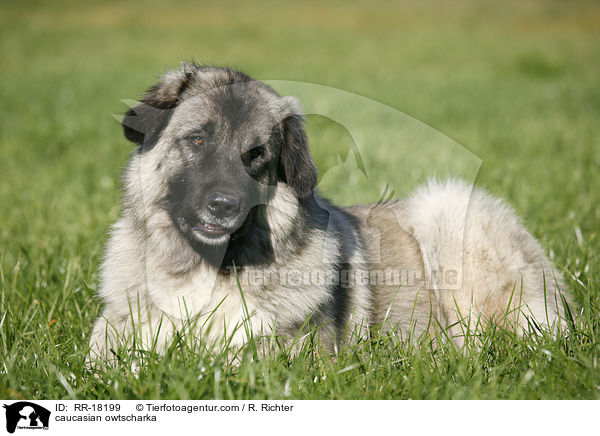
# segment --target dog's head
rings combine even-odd
[[[209,246],[219,246],[227,243],[231,235],[243,230],[254,207],[267,202],[274,186],[282,182],[290,186],[300,200],[311,196],[317,181],[317,171],[309,152],[299,105],[293,97],[281,97],[270,87],[242,73],[226,68],[197,66],[185,63],[179,71],[168,72],[146,94],[139,105],[128,111],[123,120],[125,136],[140,146],[138,153],[160,153],[161,173],[166,180],[167,189],[162,201],[174,224],[191,243]]]

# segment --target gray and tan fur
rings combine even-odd
[[[500,201],[459,181],[431,182],[406,199],[390,203],[337,208],[314,192],[318,174],[309,152],[299,104],[293,97],[281,97],[266,85],[231,69],[183,64],[181,70],[168,72],[123,119],[125,137],[139,145],[124,173],[125,196],[121,218],[112,226],[101,270],[100,294],[105,309],[95,324],[90,341],[91,358],[107,358],[118,340],[131,343],[135,328],[145,347],[156,346],[160,352],[192,317],[196,334],[216,343],[228,335],[232,346],[244,345],[248,335],[294,338],[307,319],[319,328],[320,341],[331,350],[340,345],[349,331],[360,332],[372,325],[418,334],[433,328],[432,315],[445,326],[460,344],[459,319],[471,316],[488,320],[514,309],[513,327],[525,327],[525,317],[515,315],[523,312],[536,318],[540,324],[552,324],[560,315],[557,303],[561,278],[536,240],[528,233],[513,211]],[[386,274],[401,271],[402,280],[386,280]],[[439,272],[452,272],[450,279],[439,279]],[[233,273],[234,267],[243,291],[243,298]],[[327,279],[313,279],[316,271]]]

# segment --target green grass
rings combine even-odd
[[[222,6],[185,3],[169,7],[162,3],[104,2],[93,4],[62,2],[5,2],[0,5],[0,84],[0,387],[0,398],[52,399],[57,398],[422,398],[600,398],[600,255],[600,122],[600,4],[592,2],[527,1],[493,2],[426,2],[351,4],[346,2],[251,6],[242,2]],[[128,363],[93,374],[83,366],[91,326],[99,311],[97,271],[108,226],[119,213],[119,175],[131,149],[111,114],[124,112],[121,99],[137,98],[164,69],[193,58],[200,62],[235,66],[258,78],[318,83],[362,95],[406,113],[448,136],[483,161],[475,182],[512,203],[568,278],[568,286],[579,306],[570,335],[517,338],[495,327],[485,332],[480,350],[459,353],[446,343],[396,344],[388,338],[378,338],[334,358],[308,350],[292,360],[283,353],[255,360],[248,349],[238,366],[226,365],[227,355],[175,345],[164,357],[150,356],[135,375]],[[376,198],[388,178],[399,193],[421,176],[387,167],[381,157],[403,155],[385,137],[385,128],[375,129],[363,152],[374,173],[375,188],[348,185],[344,171],[330,172],[322,190],[339,203]],[[313,115],[307,124],[311,147],[322,173],[336,164],[338,155],[352,145],[350,135],[337,124]]]

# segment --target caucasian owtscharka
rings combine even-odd
[[[561,276],[510,208],[485,192],[460,181],[431,182],[407,198],[382,204],[338,208],[314,192],[318,174],[308,147],[300,105],[294,97],[280,97],[272,88],[242,73],[225,68],[184,64],[180,70],[168,72],[123,119],[125,137],[137,145],[123,176],[125,192],[121,217],[112,227],[101,269],[100,295],[105,307],[94,327],[90,342],[92,359],[107,359],[120,342],[149,348],[164,350],[178,330],[189,332],[189,320],[193,320],[193,337],[215,343],[227,337],[231,346],[242,346],[249,338],[276,335],[284,340],[296,337],[301,327],[319,326],[318,333],[322,345],[332,350],[374,325],[416,335],[441,325],[458,344],[462,343],[460,322],[466,319],[506,318],[507,324],[518,329],[527,326],[526,316],[533,316],[539,324],[551,324],[559,318]]]

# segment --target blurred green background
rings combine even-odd
[[[567,276],[578,301],[586,308],[597,307],[599,286],[600,156],[600,3],[591,1],[510,1],[304,2],[66,2],[1,2],[0,7],[0,102],[0,250],[2,298],[0,305],[3,374],[0,396],[51,392],[25,371],[44,353],[68,366],[70,358],[78,360],[100,303],[93,296],[97,288],[96,273],[107,229],[119,212],[119,176],[133,146],[124,139],[119,125],[112,115],[125,112],[122,99],[138,98],[167,68],[177,68],[181,60],[232,66],[257,78],[317,83],[344,90],[375,100],[419,120],[455,141],[483,161],[475,183],[510,201]],[[322,173],[333,167],[353,141],[343,127],[323,117],[310,115],[307,125],[312,151]],[[333,174],[322,189],[337,202],[348,203],[356,198],[377,200],[381,185],[364,194],[342,172]],[[400,156],[403,151],[374,137],[366,153]],[[403,173],[383,164],[379,176],[397,180],[397,192],[402,191]]]

